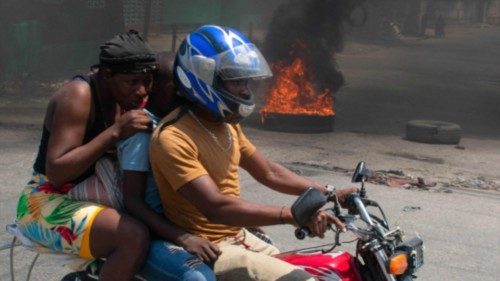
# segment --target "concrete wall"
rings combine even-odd
[[[448,21],[465,24],[480,23],[500,24],[500,0],[436,0],[432,5],[436,14],[437,15],[442,14]]]
[[[489,5],[486,15],[486,21],[487,23],[500,25],[500,0],[493,0]]]

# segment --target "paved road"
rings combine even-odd
[[[347,52],[339,57],[339,66],[345,75],[348,84],[337,96],[337,114],[336,122],[338,130],[354,131],[381,134],[404,134],[404,127],[407,121],[414,119],[429,119],[444,120],[460,124],[467,136],[494,138],[500,138],[500,125],[497,121],[500,117],[500,94],[500,26],[483,28],[462,27],[451,30],[445,39],[430,39],[407,43],[398,47],[380,48],[375,51],[351,55]]]
[[[472,281],[498,280],[500,272],[498,267],[500,247],[500,220],[498,216],[500,212],[500,193],[492,192],[454,189],[451,193],[432,191],[408,190],[368,184],[368,193],[370,197],[382,203],[392,226],[398,225],[410,235],[416,232],[424,239],[426,248],[425,257],[425,265],[420,272],[421,280],[443,280]],[[0,174],[5,183],[0,200],[0,224],[4,225],[13,218],[17,195],[20,187],[28,176],[27,171],[33,157],[33,140],[26,144],[11,145],[8,150],[2,148],[1,169]],[[293,197],[274,193],[259,185],[243,170],[242,175],[243,196],[251,200],[269,204],[289,205],[294,201]],[[297,241],[293,236],[293,228],[286,226],[266,228],[279,246],[284,251],[331,241],[332,236],[327,236],[324,241],[316,239]],[[350,179],[347,175],[307,167],[297,170],[319,182],[334,183],[339,186],[348,186]],[[66,271],[55,263],[52,258],[42,258],[35,269],[34,280],[58,280]],[[281,157],[272,152],[276,147],[264,140],[258,140],[258,144],[264,153],[272,155],[274,159],[283,163],[290,163],[300,158],[281,153]],[[22,275],[27,271],[28,261],[32,254],[18,248],[17,253],[16,272]],[[7,259],[9,251],[0,251],[0,280],[9,280]],[[300,150],[304,154],[311,154],[315,148],[306,145],[292,146],[287,150]],[[6,243],[11,239],[5,232],[0,232],[0,246]],[[263,133],[249,128],[248,133],[250,138],[256,138]],[[419,207],[419,210],[407,212],[402,210],[407,206]],[[279,133],[267,133],[267,136],[282,137]],[[338,138],[342,138],[342,133],[337,133]],[[55,270],[51,268],[55,265]]]

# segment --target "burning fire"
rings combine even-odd
[[[299,56],[295,58],[291,64],[283,61],[280,61],[270,66],[275,74],[274,84],[266,97],[266,103],[260,111],[263,121],[269,113],[277,113],[295,115],[309,115],[330,116],[334,116],[333,105],[333,99],[330,89],[324,89],[317,93],[314,88],[310,80],[312,76],[305,64],[305,60]]]

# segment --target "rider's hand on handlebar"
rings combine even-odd
[[[351,188],[347,188],[339,189],[335,190],[335,193],[341,206],[344,208],[346,208],[348,204],[347,200],[350,194],[359,192],[359,189],[356,187],[349,187]]]
[[[345,230],[345,225],[336,217],[322,210],[318,210],[311,220],[306,226],[311,232],[311,236],[317,236],[323,239],[325,233],[328,228],[328,225],[335,224],[338,229]]]

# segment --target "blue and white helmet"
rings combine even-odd
[[[247,98],[238,97],[225,90],[221,82],[225,80],[233,80],[246,79],[255,80],[271,77],[272,73],[265,59],[255,45],[250,42],[247,38],[238,31],[234,29],[212,25],[205,25],[188,34],[179,47],[174,64],[174,76],[181,94],[191,101],[208,110],[217,118],[225,122],[236,123],[251,114],[255,106],[253,95],[250,90]]]

